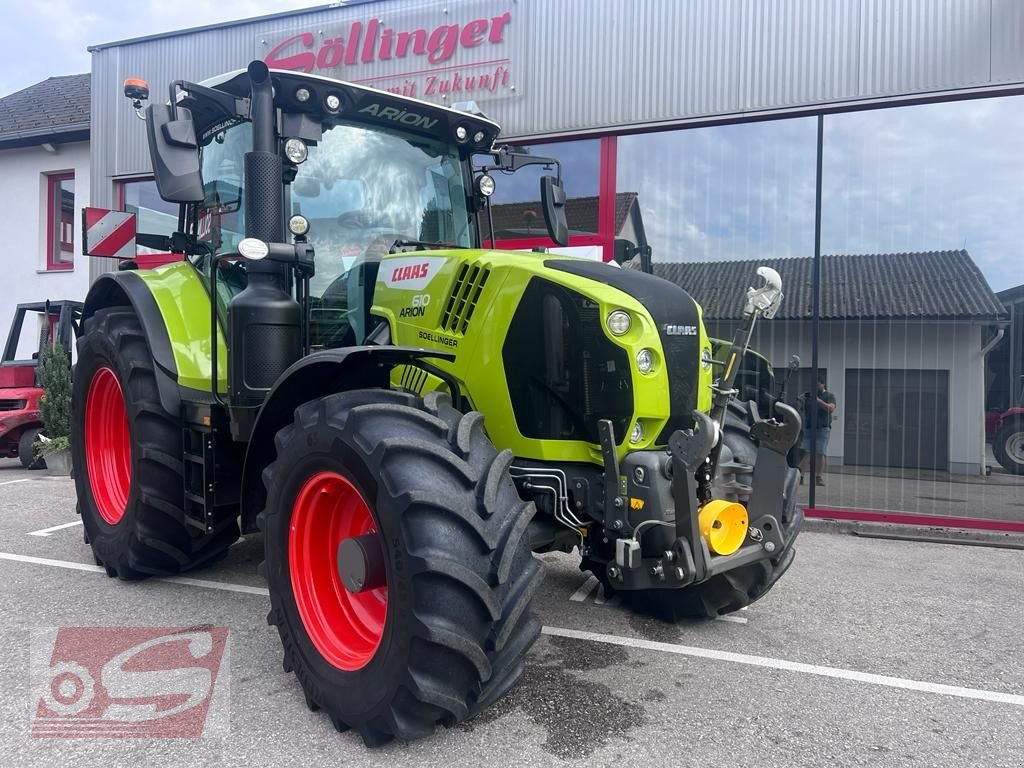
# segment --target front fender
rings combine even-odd
[[[193,398],[212,393],[212,350],[210,320],[210,298],[202,277],[190,262],[180,261],[151,270],[133,270],[104,274],[90,288],[83,311],[83,322],[100,309],[111,306],[129,305],[134,309],[142,327],[154,359],[161,402],[167,412],[177,414],[180,409],[180,389],[185,388]],[[218,325],[217,336],[219,361],[227,361],[223,334]],[[218,369],[219,390],[226,391],[227,367],[226,362]]]
[[[361,346],[319,351],[301,359],[288,368],[277,381],[261,408],[250,436],[243,468],[241,508],[242,530],[247,533],[255,530],[255,517],[265,504],[266,494],[261,477],[263,469],[274,459],[274,438],[277,432],[292,421],[295,409],[306,402],[338,392],[360,389],[385,389],[390,387],[390,375],[393,368],[425,358],[454,359],[454,355],[443,351],[393,346]]]

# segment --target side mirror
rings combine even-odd
[[[158,190],[162,200],[175,203],[203,202],[204,192],[200,169],[199,153],[194,124],[189,110],[182,107],[173,110],[169,105],[153,104],[146,108],[147,134],[151,161]]]
[[[569,241],[569,232],[565,212],[566,199],[564,189],[554,176],[546,175],[540,179],[540,192],[545,221],[551,240],[562,247],[567,246]]]
[[[613,259],[617,264],[621,265],[630,260],[636,255],[637,249],[632,242],[627,239],[617,237],[614,241],[614,248]]]

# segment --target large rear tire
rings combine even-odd
[[[1024,474],[1024,419],[1018,418],[1011,418],[1004,422],[993,437],[992,444],[994,456],[1000,465],[1009,472],[1015,474]]]
[[[302,405],[276,439],[277,458],[262,474],[268,493],[266,509],[257,517],[265,541],[265,571],[273,607],[267,620],[277,627],[284,648],[284,670],[296,672],[311,710],[325,710],[337,730],[356,729],[368,746],[428,735],[437,724],[451,725],[473,716],[512,688],[522,675],[525,654],[540,633],[540,622],[530,611],[530,601],[542,577],[541,565],[530,553],[526,529],[536,509],[520,499],[509,474],[510,451],[497,452],[484,433],[481,414],[456,412],[445,395],[429,394],[424,399],[395,391],[365,390],[330,395]],[[350,592],[339,574],[339,545],[356,539],[377,553],[382,573],[366,591]]]
[[[138,319],[131,308],[120,306],[100,310],[87,320],[79,346],[72,392],[72,453],[77,493],[86,539],[90,543],[97,562],[105,567],[109,575],[127,579],[173,574],[201,566],[222,555],[239,536],[236,518],[225,521],[209,535],[185,523],[181,419],[165,410],[159,399],[152,355]]]

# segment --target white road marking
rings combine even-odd
[[[581,602],[585,601],[592,591],[598,586],[599,582],[594,576],[589,575],[583,583],[569,598],[570,601]]]
[[[31,478],[22,478],[20,479],[12,480],[8,481],[0,482],[0,486],[30,481]]]
[[[716,621],[731,622],[731,623],[746,624],[748,623],[748,618],[731,615],[721,615],[714,618]]]
[[[27,535],[36,536],[41,536],[45,537],[56,531],[67,528],[82,525],[82,521],[79,520],[27,533]]]
[[[179,584],[189,586],[265,596],[269,595],[268,589],[264,588],[238,584],[182,577],[166,577],[154,579],[153,581]],[[0,552],[0,560],[5,560],[81,571],[105,573],[105,569],[100,566],[82,563]]]
[[[610,598],[606,598],[604,588],[603,586],[599,588],[594,600],[594,605],[614,607],[620,603],[619,595],[614,595]]]
[[[794,672],[907,690],[1015,705],[1024,707],[1024,696],[1014,694],[913,680],[832,667],[822,666],[766,657],[624,637],[556,627],[543,626],[542,633],[547,635],[642,649]]]
[[[753,655],[596,633],[559,627],[543,626],[542,633],[546,635],[707,659],[780,670],[920,692],[1015,705],[1024,707],[1024,695],[941,684],[862,672],[848,669],[823,666]],[[184,585],[265,596],[269,594],[267,589],[237,584],[179,577],[156,580]],[[0,552],[0,560],[19,562],[90,572],[105,572],[102,567],[88,564]]]

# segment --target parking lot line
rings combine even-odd
[[[768,657],[750,655],[718,650],[549,626],[543,626],[542,633],[551,636],[700,658],[792,672],[906,690],[1014,705],[1024,707],[1024,695],[956,686],[868,673],[843,668],[822,666]],[[264,596],[270,594],[266,588],[183,577],[171,577],[156,580],[183,585]],[[82,563],[0,552],[0,560],[91,572],[104,572],[103,567]]]
[[[8,481],[0,482],[0,486],[30,481],[31,478],[22,478],[20,479],[12,480]]]
[[[46,537],[50,535],[54,532],[60,530],[76,526],[82,525],[82,520],[78,520],[68,523],[61,524],[35,531],[30,532],[26,535]]]
[[[547,635],[661,652],[781,670],[921,692],[1016,705],[1024,707],[1024,696],[1015,694],[934,683],[875,674],[840,668],[822,666],[766,657],[625,637],[557,627],[544,626],[541,632]]]
[[[154,581],[179,584],[189,586],[265,596],[270,595],[266,588],[224,582],[220,582],[186,577],[162,577]],[[0,560],[5,560],[82,571],[105,573],[105,569],[100,566],[82,563],[0,552]]]

